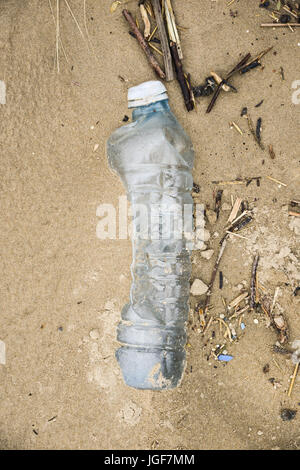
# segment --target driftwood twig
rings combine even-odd
[[[226,246],[228,235],[226,235],[220,247],[218,255],[212,272],[211,278],[206,295],[205,302],[204,300],[203,310],[204,314],[205,314],[208,304],[208,302],[212,293],[212,288],[213,288],[216,276],[220,263],[222,257]]]
[[[160,1],[158,0],[152,0],[152,4],[160,38],[161,42],[161,46],[163,54],[164,64],[165,68],[166,80],[170,81],[174,79],[172,60],[169,44],[165,27],[162,15]]]
[[[256,302],[256,280],[257,270],[259,258],[259,254],[256,254],[256,255],[253,262],[252,269],[251,278],[250,303],[250,307],[252,310],[255,306]]]
[[[152,52],[151,51],[147,42],[138,28],[131,14],[127,9],[123,9],[122,13],[125,18],[129,24],[135,36],[146,55],[149,62],[157,74],[161,79],[165,79],[166,77],[165,73],[164,73]]]
[[[191,98],[191,95],[190,88],[186,79],[185,76],[180,58],[179,59],[176,43],[172,42],[171,41],[170,46],[171,52],[176,72],[177,79],[181,88],[185,104],[188,111],[190,111],[194,109],[194,104]]]

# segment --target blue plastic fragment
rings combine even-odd
[[[240,326],[243,331],[245,328],[245,324],[242,322]]]
[[[227,355],[222,355],[222,354],[218,356],[218,360],[220,361],[227,362],[231,361],[233,358],[233,356]]]

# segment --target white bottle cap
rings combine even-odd
[[[145,106],[152,103],[163,100],[168,99],[168,95],[167,94],[166,89],[162,82],[158,81],[148,81],[136,86],[128,89],[128,108],[133,108],[141,106]]]

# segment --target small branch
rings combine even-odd
[[[260,27],[300,27],[300,23],[264,23],[260,25],[262,26]]]
[[[255,305],[256,293],[256,276],[259,258],[259,254],[256,254],[255,258],[254,259],[252,267],[251,279],[251,283],[250,302],[250,308],[253,309]]]
[[[150,64],[161,79],[165,79],[166,77],[155,57],[151,51],[147,42],[138,28],[131,14],[127,9],[123,9],[122,13],[125,18],[129,24],[137,39],[140,45],[145,53]]]
[[[212,273],[211,278],[206,296],[203,307],[203,313],[205,314],[212,291],[214,284],[216,276],[220,263],[222,257],[226,246],[227,240],[228,235],[226,234],[222,243],[219,250],[218,256],[215,263]]]
[[[181,88],[181,89],[184,99],[185,104],[188,111],[190,111],[194,109],[194,104],[191,99],[191,95],[190,90],[184,75],[182,64],[179,58],[176,43],[172,42],[170,44],[171,53],[173,58],[177,79]]]
[[[295,367],[292,379],[290,385],[288,392],[288,395],[290,398],[293,388],[296,378],[299,367],[299,362],[298,362]]]
[[[172,60],[169,44],[162,15],[161,8],[159,0],[152,0],[152,4],[160,38],[161,42],[161,47],[162,49],[165,68],[166,78],[167,81],[170,81],[174,79]]]
[[[144,36],[147,40],[149,38],[150,34],[151,25],[148,16],[147,11],[143,3],[139,5],[141,15],[144,23]]]
[[[174,14],[171,2],[171,0],[164,0],[165,14],[165,16],[168,28],[169,36],[170,41],[175,42],[177,47],[178,53],[178,55],[181,61],[183,59],[183,55],[181,47],[180,40],[177,28]]]
[[[236,66],[232,69],[217,87],[214,92],[212,99],[207,108],[206,113],[210,113],[221,91],[222,85],[233,75],[237,72],[239,72],[245,65],[248,61],[250,59],[251,55],[249,52]]]

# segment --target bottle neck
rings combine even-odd
[[[168,99],[163,100],[155,102],[145,106],[140,106],[134,109],[132,115],[132,120],[135,121],[141,116],[142,116],[155,112],[162,112],[169,111],[170,109],[168,101]]]

